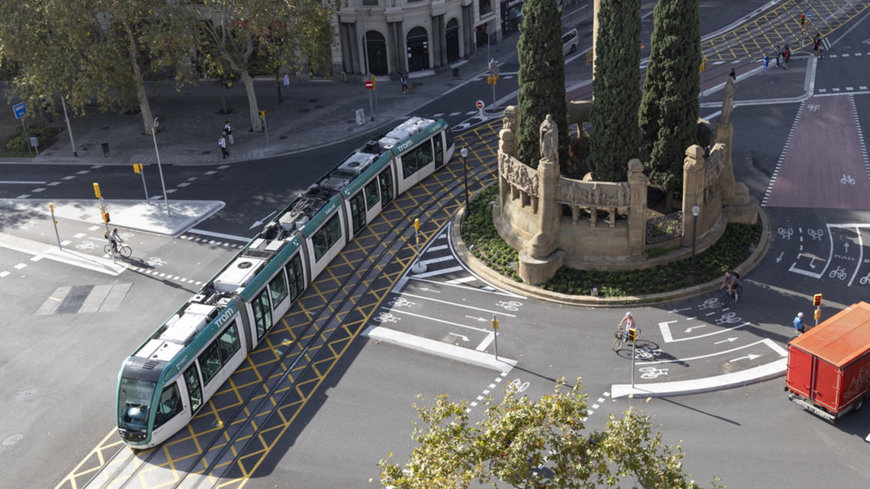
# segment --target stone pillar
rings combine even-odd
[[[692,214],[692,207],[696,205],[700,206],[703,217],[699,216],[699,222],[707,221],[713,211],[717,216],[722,209],[705,209],[704,192],[706,173],[704,166],[704,149],[697,145],[693,145],[686,149],[686,157],[684,161],[682,209],[683,217],[683,232],[681,240],[681,246],[691,246],[692,237],[694,232],[694,220]],[[699,227],[700,235],[705,228],[702,223]]]
[[[632,256],[640,256],[644,255],[646,247],[647,194],[648,180],[643,171],[643,165],[639,159],[633,159],[628,162],[628,168],[627,177],[630,190],[630,202],[628,216],[628,229],[629,249]]]
[[[548,114],[540,127],[540,136],[541,158],[537,167],[538,191],[538,206],[536,216],[537,232],[528,243],[527,252],[531,258],[541,260],[548,258],[555,251],[559,230],[559,224],[560,210],[557,202],[559,179],[560,175],[558,163],[558,126],[552,121],[552,116]]]
[[[723,99],[722,112],[717,123],[716,132],[716,143],[723,143],[725,154],[723,160],[723,165],[719,179],[718,189],[723,203],[728,204],[734,203],[735,181],[732,159],[733,126],[730,121],[730,116],[733,110],[733,96],[736,90],[736,85],[731,77],[727,77],[726,83],[723,92]]]
[[[503,128],[499,133],[498,161],[499,165],[499,176],[498,180],[499,188],[499,197],[498,202],[501,209],[504,209],[505,200],[509,190],[509,186],[504,180],[501,174],[501,169],[505,160],[516,155],[516,144],[515,129],[517,126],[517,110],[516,106],[507,106],[504,111],[503,118]]]

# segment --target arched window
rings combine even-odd
[[[408,68],[411,72],[429,69],[430,67],[429,61],[428,40],[427,30],[422,27],[415,27],[408,32],[406,39],[407,45]]]

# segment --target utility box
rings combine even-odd
[[[356,109],[355,113],[355,117],[357,125],[363,125],[365,122],[365,114],[364,109],[360,108],[361,109]]]
[[[809,411],[829,421],[833,421],[849,411],[860,409],[870,389],[870,303],[860,302],[847,308],[805,333],[793,339],[788,345],[788,359],[786,379],[786,388],[790,399]]]

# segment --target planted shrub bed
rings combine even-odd
[[[562,267],[551,280],[541,286],[545,289],[556,292],[577,295],[590,295],[593,288],[598,288],[599,297],[632,296],[664,292],[689,286],[691,259],[687,258],[644,270],[609,272],[592,270],[583,271]],[[516,281],[520,281],[517,271],[518,253],[501,239],[492,222],[491,202],[497,198],[497,185],[492,185],[471,200],[469,212],[461,224],[461,236],[473,255],[497,272]],[[729,224],[719,241],[703,252],[696,255],[695,272],[696,284],[723,277],[725,271],[736,266],[746,260],[760,240],[762,228],[760,223],[755,225]]]

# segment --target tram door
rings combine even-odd
[[[352,197],[351,196],[349,203],[350,203],[352,226],[352,234],[354,235],[365,226],[366,222],[365,204],[363,192],[359,192]]]
[[[388,167],[388,169],[380,173],[378,178],[380,183],[382,203],[382,210],[392,201],[394,196],[391,171]]]
[[[442,135],[439,133],[433,137],[434,144],[435,160],[435,168],[437,169],[443,166],[445,162]]]
[[[203,403],[201,386],[195,362],[184,372],[184,377],[187,389],[190,399],[190,403],[191,413],[195,413]]]

